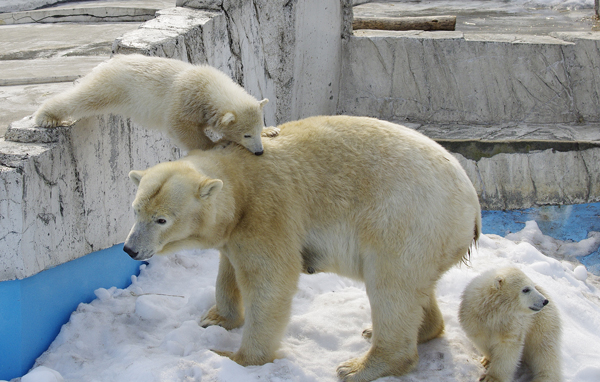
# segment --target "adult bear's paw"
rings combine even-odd
[[[244,322],[243,318],[232,319],[221,316],[218,312],[217,306],[215,305],[209,309],[209,310],[201,319],[199,325],[205,328],[209,326],[216,325],[220,326],[228,330],[234,329],[242,326]]]
[[[337,369],[337,374],[339,379],[345,382],[367,382],[372,380],[376,378],[369,378],[366,374],[367,369],[365,366],[364,357],[358,357],[360,358],[355,358],[340,364]]]

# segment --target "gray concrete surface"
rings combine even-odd
[[[119,1],[88,1],[59,4],[40,10],[0,14],[0,136],[4,135],[9,124],[33,113],[44,100],[72,85],[73,81],[87,73],[101,62],[110,58],[113,41],[120,36],[139,27],[143,21],[152,18],[157,10],[175,6],[175,0],[121,0]],[[59,23],[17,23],[7,24],[6,20],[24,21],[28,17],[58,21],[63,21]],[[138,9],[145,10],[136,14],[143,15],[134,22],[120,16],[134,15]],[[65,14],[70,18],[58,18]]]
[[[563,7],[546,8],[534,7],[528,4],[516,4],[510,1],[492,0],[483,1],[479,0],[463,1],[439,0],[401,2],[382,0],[354,6],[354,15],[367,16],[385,16],[389,17],[402,16],[422,16],[453,15],[457,16],[456,30],[464,33],[522,34],[548,35],[552,32],[566,31],[571,32],[591,31],[597,24],[593,18],[594,12],[593,8],[579,9],[570,9]]]

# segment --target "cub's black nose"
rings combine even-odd
[[[258,156],[262,155],[264,151],[261,151],[253,153],[257,156]]]
[[[135,259],[138,254],[139,253],[134,251],[134,250],[127,246],[124,246],[123,249],[132,259]]]
[[[549,300],[545,299],[543,302],[543,306],[546,306],[549,302]]]

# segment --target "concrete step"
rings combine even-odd
[[[25,165],[23,162],[30,158],[36,158],[49,149],[50,149],[52,144],[36,143],[21,143],[13,142],[0,138],[0,166],[11,168],[21,168]]]
[[[65,4],[60,4],[41,9],[0,14],[0,25],[6,25],[30,23],[53,23],[76,22],[143,22],[153,18],[156,12],[161,9],[174,6],[175,0],[147,0],[145,1],[99,1],[73,2]]]
[[[21,60],[8,60],[0,61],[0,86],[10,86],[66,82],[71,82],[89,73],[91,70],[102,62],[107,60],[108,56],[78,56],[56,57],[45,59]]]
[[[447,124],[404,124],[435,140],[451,152],[458,153],[471,160],[477,161],[483,158],[489,158],[502,153],[510,154],[519,153],[527,153],[552,149],[551,150],[559,152],[576,152],[600,147],[600,123],[564,124],[507,123],[498,125],[469,125]]]

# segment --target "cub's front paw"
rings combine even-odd
[[[60,126],[67,126],[71,124],[69,121],[63,121],[62,119],[55,116],[49,113],[43,111],[39,111],[34,115],[34,119],[37,126],[47,128],[52,128]]]
[[[270,138],[278,136],[280,132],[280,129],[277,127],[272,126],[270,127],[265,127],[262,132],[261,135],[262,137],[266,137]]]
[[[229,319],[219,314],[216,304],[209,309],[209,310],[201,319],[199,325],[205,328],[213,325],[217,325],[229,330],[242,326],[244,321],[243,318],[233,319]]]

